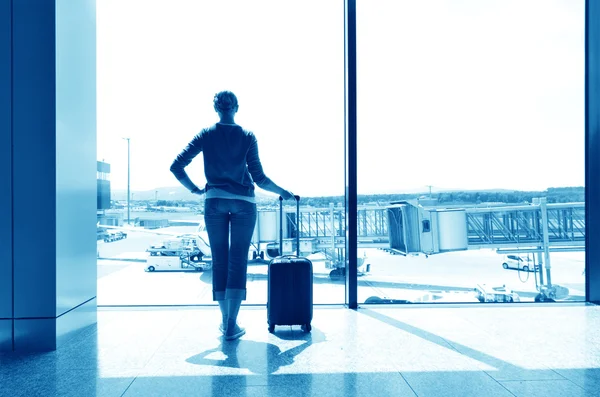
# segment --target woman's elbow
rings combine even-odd
[[[263,177],[254,178],[254,177],[252,178],[255,184],[260,187],[264,187],[264,185],[268,184],[269,179],[263,176]]]
[[[170,171],[176,176],[178,176],[184,169],[184,167],[176,160],[171,164],[170,169]]]

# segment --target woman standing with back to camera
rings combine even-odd
[[[287,200],[295,198],[292,193],[280,187],[267,177],[263,171],[258,152],[257,140],[252,132],[245,130],[234,122],[234,117],[239,108],[236,96],[230,91],[222,91],[214,96],[214,108],[219,117],[219,122],[199,132],[177,157],[172,164],[170,169],[180,183],[193,193],[199,195],[206,194],[204,217],[210,244],[213,264],[213,300],[218,302],[222,315],[222,322],[220,329],[226,340],[234,340],[245,334],[245,329],[237,325],[237,318],[242,301],[246,299],[246,281],[248,253],[257,218],[257,213],[254,184],[265,190],[278,194]],[[200,152],[203,152],[205,178],[207,182],[204,189],[198,188],[187,175],[185,168]]]

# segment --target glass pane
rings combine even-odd
[[[370,0],[357,2],[358,65],[359,203],[364,218],[359,218],[359,251],[367,257],[371,268],[359,280],[359,302],[483,302],[585,299],[584,252],[585,221],[584,194],[584,1],[503,0],[425,1]]]
[[[201,256],[203,241],[194,236],[198,233],[207,241],[203,225],[204,197],[193,195],[180,185],[169,170],[172,161],[200,130],[219,121],[213,107],[213,95],[222,90],[233,90],[239,101],[238,124],[256,134],[263,170],[274,182],[302,197],[302,254],[314,260],[314,303],[344,303],[344,284],[328,277],[336,258],[315,232],[314,223],[323,206],[329,212],[329,202],[337,205],[344,193],[344,63],[343,2],[312,0],[299,4],[274,0],[180,1],[104,0],[97,3],[98,43],[98,159],[110,164],[110,171],[101,173],[103,187],[110,183],[111,208],[99,210],[99,224],[136,227],[136,232],[99,227],[98,256],[98,304],[105,305],[212,304],[211,270],[201,270],[209,255]],[[265,304],[267,299],[267,263],[278,251],[278,195],[257,189],[259,220],[249,255],[247,304]],[[296,222],[294,202],[286,202],[285,244],[284,253],[291,253]],[[201,153],[185,170],[199,187],[206,183]],[[127,198],[128,183],[130,188],[129,204]]]

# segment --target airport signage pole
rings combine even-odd
[[[122,138],[127,141],[127,221],[128,227],[130,224],[130,138],[128,137],[126,138]]]

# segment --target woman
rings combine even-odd
[[[222,316],[221,331],[227,340],[233,340],[242,336],[246,331],[236,323],[241,303],[246,297],[247,258],[256,221],[257,213],[254,189],[254,183],[263,189],[278,194],[287,200],[295,198],[292,193],[278,186],[265,175],[259,158],[257,141],[253,133],[235,124],[234,117],[239,108],[236,96],[230,91],[222,91],[214,96],[214,108],[219,117],[219,122],[197,134],[173,162],[170,169],[180,183],[193,193],[199,195],[206,194],[204,218],[211,248],[213,264],[213,300],[218,301]],[[200,152],[203,152],[205,177],[207,182],[204,189],[198,188],[190,179],[184,169]]]

